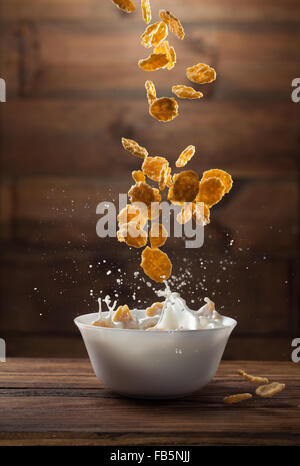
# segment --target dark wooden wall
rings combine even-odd
[[[150,302],[154,296],[152,290],[133,279],[140,254],[110,239],[100,240],[96,235],[96,205],[103,200],[114,200],[119,192],[126,192],[130,183],[130,171],[139,164],[120,148],[121,135],[137,139],[154,155],[165,155],[173,164],[182,148],[190,144],[197,145],[197,154],[189,167],[201,172],[212,167],[224,168],[233,175],[235,183],[231,194],[212,212],[212,223],[207,227],[204,247],[198,250],[186,250],[181,240],[170,240],[166,247],[174,263],[175,274],[186,256],[193,276],[183,290],[190,302],[195,283],[203,283],[209,288],[193,297],[198,301],[207,294],[215,299],[222,312],[238,319],[239,323],[226,354],[227,358],[289,359],[291,337],[300,335],[300,322],[297,304],[298,280],[296,262],[297,253],[298,193],[297,173],[300,143],[300,104],[291,102],[291,81],[300,75],[300,0],[152,0],[154,20],[160,7],[168,8],[177,13],[185,25],[186,38],[183,42],[170,38],[177,51],[178,63],[172,72],[157,72],[152,75],[160,95],[169,95],[172,84],[186,83],[185,68],[198,62],[213,64],[218,72],[217,82],[204,87],[205,97],[201,102],[180,102],[181,116],[168,125],[161,125],[148,115],[144,89],[146,74],[137,68],[137,59],[148,55],[137,39],[145,28],[139,13],[132,15],[122,14],[107,0],[1,0],[1,41],[0,74],[7,82],[7,103],[1,105],[1,229],[2,243],[0,336],[7,339],[8,355],[59,356],[82,355],[84,350],[72,321],[74,316],[94,310],[99,291],[113,294],[120,269],[127,274],[120,295],[120,300],[132,305],[132,290]]]

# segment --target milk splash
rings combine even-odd
[[[126,322],[114,321],[114,313],[117,303],[115,300],[112,306],[110,297],[106,296],[104,300],[98,299],[99,306],[98,319],[92,324],[100,327],[135,329],[139,330],[164,331],[197,330],[214,328],[224,326],[223,318],[215,309],[214,303],[208,298],[203,299],[206,304],[196,311],[189,309],[185,301],[178,292],[172,292],[167,282],[164,282],[166,289],[155,291],[158,297],[164,298],[162,309],[155,315],[150,317],[146,315],[145,311],[134,309],[131,311],[132,319]],[[106,304],[108,311],[102,312],[102,301]]]

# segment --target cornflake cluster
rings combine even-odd
[[[265,385],[261,385],[255,390],[255,394],[263,398],[270,398],[285,389],[285,384],[280,383],[276,382],[269,383],[269,379],[266,377],[256,376],[246,373],[244,370],[240,369],[236,372],[243,378],[250,382],[259,384],[263,383]],[[227,396],[223,398],[224,403],[229,404],[239,403],[240,402],[252,398],[252,394],[247,392],[245,393],[240,393],[232,395]]]
[[[150,24],[152,17],[150,0],[141,0],[142,15],[145,22],[148,25],[141,37],[141,45],[148,49],[153,48],[152,53],[146,58],[139,60],[138,64],[139,68],[145,71],[155,71],[161,69],[172,70],[176,63],[176,53],[174,47],[169,45],[167,38],[169,31],[179,39],[183,40],[185,36],[184,29],[179,19],[169,11],[163,9],[159,11],[160,21]],[[179,114],[179,107],[175,98],[171,97],[163,97],[157,98],[156,93],[155,86],[152,81],[147,81],[145,85],[146,89],[149,106],[149,112],[152,117],[162,122],[169,122],[176,118]],[[192,82],[199,84],[205,84],[210,83],[216,79],[216,73],[214,69],[207,64],[199,63],[186,69],[186,77]],[[176,85],[172,87],[172,91],[179,99],[199,99],[203,97],[203,93],[185,85]],[[137,10],[133,2],[129,0],[112,0],[115,5],[126,13],[131,13]]]
[[[122,138],[122,142],[124,149],[143,162],[140,169],[132,172],[134,183],[128,191],[130,202],[118,215],[118,221],[119,229],[117,233],[118,241],[126,243],[130,247],[143,248],[141,256],[141,265],[146,275],[156,282],[161,283],[170,278],[172,271],[172,264],[167,254],[161,250],[167,239],[168,233],[165,227],[159,223],[154,223],[148,235],[145,228],[148,220],[156,220],[160,217],[162,194],[168,189],[167,199],[173,204],[181,206],[181,211],[177,216],[177,221],[183,225],[192,219],[198,224],[205,227],[210,221],[210,209],[222,199],[224,195],[230,191],[232,184],[232,177],[223,170],[215,169],[204,172],[201,179],[195,171],[191,170],[182,171],[172,175],[168,160],[164,157],[158,156],[149,156],[147,149],[141,146],[134,140]],[[184,40],[185,34],[184,29],[179,19],[169,11],[163,9],[159,11],[159,21],[150,24],[152,17],[150,0],[141,0],[141,6],[142,16],[147,26],[140,39],[141,45],[147,49],[152,49],[150,54],[145,58],[138,61],[139,68],[145,71],[152,71],[161,69],[172,70],[176,64],[176,53],[174,48],[167,39],[170,32],[180,40]],[[155,85],[150,79],[145,82],[150,115],[159,121],[168,122],[178,117],[178,101],[173,97],[158,97]],[[210,83],[216,79],[216,71],[207,64],[200,63],[186,69],[186,75],[189,80],[198,84]],[[172,92],[177,98],[194,100],[202,98],[203,94],[192,87],[179,84],[172,87]],[[177,169],[182,169],[194,156],[196,149],[194,145],[190,145],[179,154],[176,164]],[[115,5],[126,13],[133,13],[136,9],[135,4],[129,0],[112,0]],[[154,181],[157,185],[152,187]]]
[[[229,192],[232,186],[232,177],[223,170],[215,169],[203,172],[201,180],[195,171],[189,170],[179,172],[172,175],[168,160],[164,157],[159,156],[151,157],[146,149],[133,140],[122,138],[123,147],[135,157],[143,160],[140,170],[132,171],[132,177],[135,183],[128,191],[130,202],[118,215],[118,221],[119,229],[116,236],[120,242],[125,242],[128,246],[136,248],[144,248],[141,258],[141,266],[148,277],[157,282],[161,283],[169,278],[172,272],[172,265],[169,256],[159,249],[166,243],[168,235],[166,228],[161,223],[153,223],[149,235],[150,247],[145,247],[148,242],[148,237],[144,228],[149,220],[155,220],[160,216],[163,191],[168,187],[168,201],[181,206],[181,211],[177,217],[177,221],[183,225],[193,218],[198,225],[205,226],[210,222],[210,208],[221,200],[224,195]],[[196,150],[195,146],[189,145],[180,155],[175,166],[182,169],[194,155]],[[154,187],[147,182],[147,178],[153,182],[156,182],[158,187]],[[149,93],[153,92],[150,85]]]

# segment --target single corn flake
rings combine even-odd
[[[169,166],[169,164],[166,158],[157,156],[156,157],[152,157],[148,156],[144,161],[142,165],[142,170],[144,174],[145,175],[149,178],[154,181],[159,182],[162,169],[165,165]]]
[[[205,203],[201,202],[197,202],[192,204],[192,215],[194,220],[198,225],[205,226],[210,223],[210,211],[208,207]]]
[[[157,302],[155,303],[154,303],[149,307],[146,310],[146,315],[149,317],[153,317],[159,315],[160,315],[161,312],[163,308],[163,303],[161,302]]]
[[[196,199],[197,202],[204,202],[209,208],[216,204],[221,200],[225,193],[225,187],[223,183],[220,178],[213,177],[204,180],[200,182],[199,188],[199,192]]]
[[[224,403],[229,404],[237,403],[248,399],[252,398],[252,394],[248,393],[240,393],[242,394],[237,394],[228,396],[223,398]]]
[[[132,173],[132,177],[135,182],[145,182],[146,180],[145,176],[142,171],[138,170],[137,171],[133,171]]]
[[[267,385],[263,385],[258,387],[256,390],[256,394],[261,397],[265,398],[269,398],[280,392],[285,388],[285,384],[280,383],[276,382],[274,382]]]
[[[132,203],[136,207],[141,211],[141,216],[152,220],[158,217],[160,213],[160,206],[161,196],[158,189],[152,187],[146,183],[141,182],[137,182],[136,185],[131,187],[128,193],[130,199]]]
[[[153,71],[164,68],[168,65],[169,61],[168,57],[165,53],[157,54],[153,53],[148,58],[139,60],[138,65],[139,67],[145,71]]]
[[[122,324],[125,329],[132,320],[133,322],[133,317],[127,305],[123,305],[125,306],[119,306],[117,310],[114,315],[113,320],[114,322],[118,322],[122,323]]]
[[[255,376],[248,374],[244,371],[244,370],[240,369],[236,372],[244,378],[251,382],[256,383],[263,383],[268,384],[269,382],[268,378],[265,377]]]
[[[171,168],[167,165],[169,164],[164,164],[161,170],[160,174],[159,185],[159,189],[160,191],[164,191],[168,183],[169,178],[171,174]]]
[[[142,33],[141,40],[141,44],[146,48],[154,47],[158,46],[161,42],[165,40],[168,35],[168,28],[166,24],[162,21],[158,22],[148,26],[143,34]]]
[[[157,223],[153,223],[149,234],[150,242],[152,250],[153,249],[161,247],[164,245],[168,237],[168,233],[165,227],[161,224]]]
[[[151,14],[151,9],[150,0],[141,0],[141,6],[142,10],[143,18],[146,24],[149,24],[151,20],[152,15]]]
[[[117,219],[119,224],[125,224],[131,222],[132,220],[140,215],[140,210],[137,208],[129,204],[121,210],[118,215]]]
[[[171,61],[168,67],[169,70],[173,68],[175,65],[177,61],[176,53],[174,48],[172,45],[170,48],[170,53]]]
[[[193,204],[191,203],[184,203],[182,206],[181,212],[177,215],[177,222],[181,224],[185,224],[192,218],[192,214]]]
[[[122,224],[119,231],[117,233],[117,238],[119,242],[125,242],[128,246],[136,248],[140,248],[144,247],[147,243],[147,233],[141,228],[139,224],[131,222],[128,224]]]
[[[173,201],[180,202],[193,202],[198,194],[199,188],[199,178],[197,173],[191,170],[189,171],[184,171],[177,175],[174,179],[174,183],[169,192],[169,199]]]
[[[162,54],[160,53],[166,54],[166,55],[168,59],[168,63],[166,67],[169,71],[170,70],[175,66],[176,62],[176,55],[174,47],[169,47],[169,43],[166,39],[154,49],[154,53],[157,54]]]
[[[193,82],[200,84],[204,84],[209,83],[215,80],[216,78],[216,73],[214,69],[208,65],[200,63],[191,67],[187,68],[186,73],[188,79]]]
[[[172,91],[178,98],[185,99],[199,99],[203,97],[203,93],[199,91],[196,91],[194,88],[183,85],[176,85],[172,87]]]
[[[157,99],[150,105],[149,112],[151,116],[155,118],[159,121],[167,122],[175,119],[178,115],[178,102],[173,98],[164,97]]]
[[[145,89],[146,87],[148,102],[150,106],[156,99],[156,91],[155,86],[153,82],[149,80],[147,80],[145,84]]]
[[[185,33],[181,23],[180,20],[170,13],[170,11],[164,10],[160,10],[159,15],[160,13],[160,18],[167,24],[171,32],[175,35],[180,39],[183,40],[185,35]]]
[[[167,255],[159,249],[152,249],[147,246],[142,253],[142,257],[141,266],[143,269],[145,274],[153,280],[159,283],[161,283],[166,280],[171,276],[172,270],[172,265],[170,260]]]
[[[145,148],[141,147],[138,143],[133,140],[124,138],[122,138],[122,144],[125,150],[129,151],[132,155],[136,156],[136,157],[144,159],[145,158],[148,156],[148,152]]]
[[[213,177],[220,178],[223,183],[225,187],[225,193],[227,193],[231,190],[233,182],[232,179],[231,175],[224,171],[220,169],[211,169],[209,170],[204,172],[201,181]]]
[[[152,205],[150,204],[155,201],[155,196],[154,191],[152,187],[146,183],[142,182],[138,182],[138,183],[130,188],[128,195],[132,203],[137,203],[135,202],[143,203],[147,206],[148,206]]]
[[[118,8],[127,13],[131,13],[136,11],[136,8],[134,4],[131,0],[112,0],[113,2]]]
[[[111,326],[107,321],[103,320],[97,320],[92,323],[93,326],[108,328],[111,328]]]
[[[194,156],[195,152],[195,146],[191,145],[190,145],[182,152],[176,162],[176,167],[181,168],[185,166],[191,159]]]

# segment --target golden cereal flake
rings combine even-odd
[[[169,164],[164,164],[160,173],[159,185],[159,189],[160,191],[164,191],[168,183],[169,178],[171,174],[171,168],[167,165]]]
[[[151,20],[152,15],[151,14],[151,9],[150,0],[141,0],[141,6],[142,10],[143,18],[146,24],[149,24]]]
[[[154,47],[158,46],[161,42],[165,40],[168,35],[168,28],[166,24],[162,21],[158,22],[148,26],[143,34],[142,33],[141,40],[141,44],[146,48]]]
[[[168,64],[169,60],[166,54],[162,53],[161,54],[157,54],[153,53],[148,58],[139,60],[138,65],[139,67],[145,71],[155,71],[159,69],[165,68]]]
[[[166,39],[154,49],[154,53],[157,54],[162,54],[160,53],[166,54],[168,59],[168,63],[166,67],[169,71],[170,70],[175,66],[176,62],[176,55],[174,47],[169,47],[169,43]]]
[[[152,180],[158,182],[160,181],[160,176],[162,169],[165,165],[169,166],[169,164],[166,158],[157,156],[156,157],[152,157],[148,156],[144,161],[142,166],[142,170],[144,174],[145,175]]]
[[[111,326],[107,321],[103,320],[97,320],[92,323],[93,326],[108,328],[111,328]]]
[[[145,148],[140,146],[138,143],[133,140],[124,138],[122,138],[122,144],[125,150],[129,151],[132,155],[136,156],[136,157],[144,159],[145,158],[148,156],[148,152]]]
[[[194,88],[183,85],[176,85],[172,87],[172,91],[178,98],[185,99],[199,99],[203,97],[203,93],[199,91],[196,91]]]
[[[150,106],[156,99],[156,91],[155,86],[153,82],[149,80],[147,80],[145,84],[145,89],[146,87],[148,102]]]
[[[205,226],[210,223],[210,210],[206,204],[202,202],[197,202],[192,204],[192,215],[194,220],[198,225]]]
[[[147,243],[147,233],[142,229],[141,229],[139,224],[135,224],[133,221],[128,224],[124,224],[120,225],[120,229],[117,233],[117,237],[119,242],[125,242],[128,246],[136,248],[140,248],[144,247]]]
[[[190,145],[182,152],[176,162],[176,167],[181,168],[185,166],[191,159],[194,156],[196,148],[192,145]]]
[[[170,48],[170,53],[171,61],[168,67],[169,70],[173,68],[175,65],[177,61],[176,53],[174,48],[172,45]]]
[[[188,171],[184,171],[178,174],[174,178],[174,185],[170,188],[169,197],[170,200],[178,202],[193,202],[198,194],[199,188],[199,178],[197,173],[191,170]]]
[[[133,171],[132,173],[132,177],[135,182],[145,182],[146,180],[145,176],[142,171],[138,170],[137,171]]]
[[[149,112],[151,116],[155,118],[159,121],[166,122],[170,121],[174,119],[178,116],[178,102],[173,98],[163,97],[158,99],[157,99],[150,105]]]
[[[232,179],[231,175],[224,171],[225,170],[217,169],[211,169],[209,170],[204,172],[201,181],[213,177],[220,178],[223,183],[225,187],[225,193],[227,193],[231,190],[233,182]]]
[[[208,65],[206,64],[200,63],[191,67],[187,68],[186,73],[188,79],[193,82],[200,84],[204,84],[209,83],[215,80],[216,78],[216,73],[214,69]]]
[[[160,13],[160,18],[167,24],[171,32],[175,35],[181,40],[183,40],[185,35],[185,33],[182,25],[180,21],[180,20],[170,13],[170,11],[164,10],[160,10],[159,15]]]
[[[112,0],[112,1],[118,8],[127,13],[131,13],[136,11],[136,8],[134,4],[131,0]]]
[[[280,392],[285,388],[285,384],[280,383],[276,382],[274,382],[267,385],[263,385],[258,387],[256,390],[256,394],[261,397],[265,398],[269,398]]]
[[[224,397],[223,401],[225,402],[223,403],[230,404],[237,403],[242,401],[247,400],[252,398],[252,394],[248,393],[240,393],[242,394],[237,394]]]
[[[161,302],[158,302],[154,303],[149,307],[146,309],[146,313],[147,317],[153,317],[161,314],[161,312],[163,308],[163,303]]]
[[[149,234],[150,242],[152,250],[153,249],[161,247],[164,245],[168,237],[168,233],[166,229],[162,224],[158,223],[153,223]]]
[[[133,186],[129,189],[128,195],[132,203],[139,202],[139,203],[143,203],[147,206],[148,206],[152,205],[150,204],[155,201],[155,195],[154,190],[151,186],[146,183],[142,182],[138,182]]]
[[[216,204],[221,200],[225,193],[225,187],[223,183],[220,178],[213,177],[204,180],[200,182],[199,188],[199,192],[196,199],[197,202],[204,202],[209,208]]]
[[[120,322],[122,323],[124,328],[128,327],[128,325],[132,320],[133,322],[133,317],[127,305],[123,305],[125,306],[119,306],[117,310],[114,315],[113,320],[115,322]]]
[[[268,378],[265,377],[255,376],[248,374],[244,371],[244,370],[240,369],[236,372],[244,378],[251,382],[256,383],[263,383],[268,384],[269,382]]]
[[[147,246],[142,253],[142,257],[141,266],[148,277],[157,282],[161,284],[164,280],[168,280],[171,275],[172,271],[172,265],[170,260],[167,255],[159,249],[152,249]]]
[[[117,219],[119,224],[124,224],[128,223],[140,215],[140,210],[137,208],[131,205],[127,204],[127,206],[122,209],[119,213]]]

